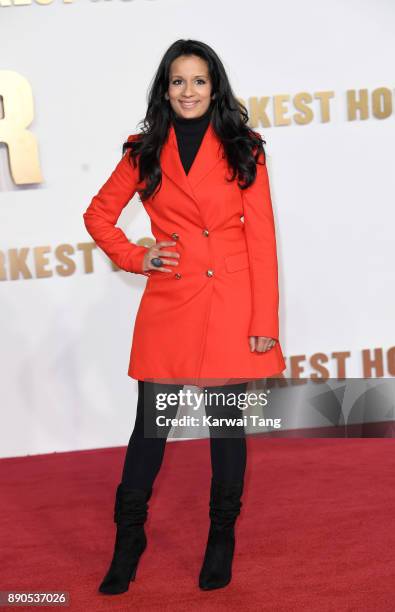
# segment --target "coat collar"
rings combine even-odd
[[[183,167],[179,152],[177,140],[174,125],[170,123],[168,137],[162,148],[160,161],[162,171],[188,196],[199,206],[198,200],[195,195],[194,191],[197,186],[213,169],[224,157],[222,145],[220,140],[217,136],[211,123],[209,123],[191,167],[187,175]]]

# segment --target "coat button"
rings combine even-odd
[[[209,231],[206,229],[204,229],[202,233],[203,233],[204,236],[208,237],[209,235]]]
[[[212,277],[214,275],[214,271],[212,270],[207,270],[207,272],[206,272],[208,277]]]
[[[178,273],[174,273],[176,274],[174,275],[176,279],[180,279],[181,278],[181,274],[177,272]]]
[[[177,240],[179,239],[179,235],[176,233],[172,233],[171,236],[174,239],[172,240]]]

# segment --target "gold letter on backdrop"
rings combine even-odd
[[[352,121],[356,120],[358,113],[360,119],[364,120],[369,118],[368,95],[368,89],[361,89],[358,93],[354,90],[347,90],[348,120]]]
[[[0,95],[3,100],[4,117],[0,119],[0,142],[7,144],[8,148],[11,176],[16,185],[40,183],[43,181],[40,167],[37,142],[34,134],[27,129],[34,119],[34,103],[31,88],[26,78],[14,71],[8,70],[0,70]]]

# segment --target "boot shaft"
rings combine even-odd
[[[220,527],[224,528],[233,526],[240,512],[242,506],[241,495],[242,497],[244,482],[237,482],[230,484],[221,483],[212,478],[211,482],[210,497],[210,507],[209,514],[212,524],[216,527]]]
[[[119,526],[142,526],[146,521],[148,513],[148,502],[152,494],[152,488],[148,490],[136,489],[129,488],[121,483],[117,487],[114,510],[114,522]]]

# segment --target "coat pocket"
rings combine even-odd
[[[175,278],[175,272],[170,272],[172,273],[166,272],[160,272],[157,270],[150,269],[149,281],[155,281],[156,283],[156,280],[161,279],[161,281],[165,281],[164,280],[168,281]]]
[[[228,272],[233,272],[245,269],[249,267],[248,253],[245,251],[242,252],[236,253],[225,257],[225,267]]]

